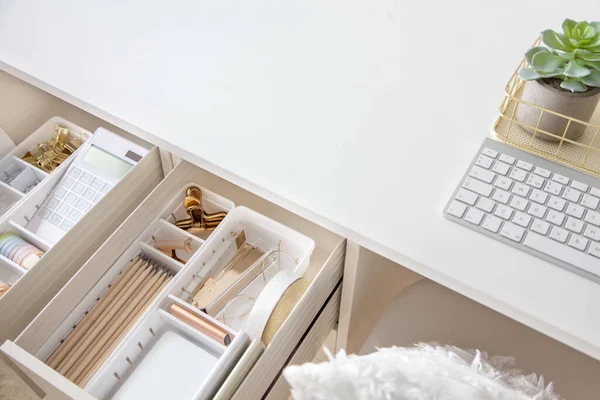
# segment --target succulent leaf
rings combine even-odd
[[[591,67],[595,69],[600,71],[600,61],[587,61],[585,62],[586,66]]]
[[[530,65],[532,64],[532,60],[533,56],[539,52],[542,52],[549,53],[549,51],[546,47],[540,46],[535,46],[528,50],[525,54],[525,58],[527,63]]]
[[[532,60],[531,66],[536,69],[544,73],[548,73],[554,71],[558,68],[564,63],[565,59],[557,55],[546,52],[539,52],[533,55]]]
[[[565,20],[562,25],[563,32],[567,39],[572,39],[572,37],[571,32],[577,23],[576,21],[569,19],[565,19]]]
[[[581,78],[582,83],[588,86],[596,87],[600,87],[600,71],[596,70],[592,70],[590,74],[585,77]]]
[[[574,61],[569,62],[564,72],[564,75],[570,78],[581,78],[586,76],[590,74],[591,72],[590,70],[576,61],[572,60]]]
[[[545,45],[549,47],[557,50],[566,51],[570,51],[574,50],[574,46],[565,39],[561,38],[559,34],[551,30],[546,30],[542,32],[542,40]]]
[[[522,68],[518,73],[520,78],[527,81],[540,79],[542,77],[532,68]]]
[[[560,86],[564,89],[569,90],[572,92],[583,92],[587,91],[587,86],[580,81],[582,80],[571,78],[567,78],[562,82]]]

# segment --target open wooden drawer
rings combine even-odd
[[[81,198],[82,203],[89,211],[82,213],[74,209],[70,212],[78,214],[72,222],[58,215],[55,211],[63,207],[68,210],[66,198],[77,199],[74,189],[78,184],[83,194],[84,186],[78,183],[68,190],[63,188],[63,201],[56,200],[51,194],[54,188],[63,177],[76,156],[85,147],[85,141],[77,151],[50,173],[45,172],[23,161],[21,157],[41,142],[49,140],[56,125],[68,128],[71,136],[77,136],[89,141],[92,133],[60,117],[52,117],[31,134],[6,156],[0,159],[0,171],[10,171],[18,177],[9,184],[0,181],[0,195],[13,196],[14,203],[0,217],[0,234],[9,233],[18,236],[44,253],[36,264],[28,270],[7,257],[0,255],[0,280],[12,286],[0,299],[0,341],[16,338],[21,332],[139,204],[164,177],[158,148],[146,143],[139,143],[151,151],[136,165],[111,189],[103,196],[90,188],[85,192],[91,194],[90,201]],[[56,202],[54,215],[63,223],[70,223],[72,227],[62,238],[53,244],[36,234],[32,224],[35,214],[45,205],[50,206],[46,199]],[[44,208],[50,217],[50,208]],[[14,249],[15,258],[18,252]],[[73,201],[74,206],[80,206]]]
[[[339,296],[331,297],[342,278],[345,250],[344,239],[314,224],[193,165],[182,161],[152,192],[66,285],[14,342],[8,341],[3,344],[2,351],[38,388],[50,398],[73,398],[77,399],[110,398],[129,376],[154,342],[154,335],[160,335],[166,305],[176,301],[180,282],[202,272],[187,270],[203,264],[203,259],[215,251],[216,242],[220,241],[219,228],[201,244],[207,251],[198,251],[198,256],[184,266],[171,263],[177,285],[165,288],[171,295],[160,297],[149,308],[155,310],[155,317],[141,318],[130,331],[135,332],[137,326],[143,334],[131,333],[125,336],[120,346],[99,373],[84,390],[79,387],[48,366],[44,362],[72,327],[90,307],[90,301],[99,294],[99,288],[108,283],[119,273],[113,266],[132,257],[141,250],[150,250],[144,243],[158,229],[170,229],[169,224],[173,222],[164,210],[172,209],[174,194],[180,193],[191,181],[231,201],[237,206],[245,206],[280,224],[314,240],[315,246],[303,276],[311,281],[309,287],[265,349],[256,360],[244,365],[233,365],[233,373],[207,397],[257,399],[268,395],[282,369],[292,358],[327,303],[339,301]],[[219,362],[226,356],[221,353]],[[326,331],[320,322],[321,331]]]

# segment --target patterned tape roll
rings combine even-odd
[[[282,296],[290,285],[302,277],[290,270],[285,270],[276,274],[267,284],[258,297],[252,309],[244,326],[241,330],[247,333],[252,340],[256,339],[261,340],[265,327],[271,314]]]

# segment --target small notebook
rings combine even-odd
[[[188,400],[193,398],[195,394],[209,375],[218,361],[217,357],[174,332],[168,331],[163,334],[113,397],[113,400],[150,399]]]

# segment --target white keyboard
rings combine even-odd
[[[487,235],[593,279],[600,281],[600,180],[589,175],[552,162],[490,139],[486,139],[445,209],[445,215],[455,221]]]
[[[41,219],[49,222],[66,233],[76,223],[81,219],[83,215],[107,193],[113,187],[99,177],[76,166],[72,166],[67,172],[66,176],[62,179],[40,209],[37,214]]]

